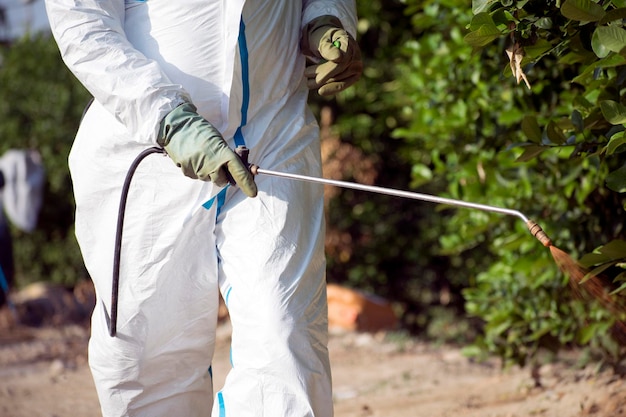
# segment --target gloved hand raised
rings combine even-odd
[[[317,18],[312,21],[304,28],[301,40],[301,50],[306,55],[322,61],[305,69],[305,75],[307,79],[307,84],[310,89],[318,89],[319,94],[325,96],[332,95],[345,89],[353,84],[360,78],[363,68],[360,49],[355,39],[344,29],[339,19],[333,16],[326,15]]]
[[[165,150],[169,156],[182,170],[185,176],[206,181],[211,181],[218,186],[225,186],[229,181],[229,175],[247,196],[252,197],[257,196],[257,188],[252,174],[234,151],[230,149],[220,133],[215,127],[196,112],[196,107],[192,104],[186,103],[177,107],[164,117],[161,123],[157,141]]]

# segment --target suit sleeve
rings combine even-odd
[[[62,59],[70,70],[93,96],[99,102],[118,120],[126,127],[137,141],[155,144],[159,122],[167,113],[189,97],[182,87],[171,82],[156,62],[147,58],[133,47],[124,33],[124,23],[125,7],[123,0],[45,0],[46,8],[52,32],[61,54]]]
[[[336,0],[332,1],[326,0],[304,0],[303,5],[302,28],[314,19],[323,15],[331,15],[340,19],[346,31],[356,38],[357,14],[355,0]]]

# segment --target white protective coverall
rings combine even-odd
[[[200,114],[218,128],[231,147],[244,143],[250,150],[250,161],[264,168],[318,176],[321,172],[318,126],[307,105],[308,92],[303,75],[306,60],[299,49],[300,30],[311,20],[322,15],[337,15],[348,32],[355,36],[356,15],[354,0],[46,0],[49,21],[65,63],[96,99],[83,118],[69,158],[76,202],[76,233],[87,268],[96,286],[97,302],[92,319],[89,361],[104,416],[237,416],[332,416],[331,382],[327,346],[327,311],[325,281],[323,187],[270,177],[257,177],[258,197],[249,199],[236,187],[219,189],[210,183],[189,179],[164,155],[149,155],[139,166],[132,179],[125,216],[116,338],[108,334],[113,253],[121,187],[132,161],[143,150],[155,144],[160,120],[185,99],[194,102]],[[233,329],[231,350],[232,366],[222,390],[213,399],[211,370],[219,289],[228,306]]]

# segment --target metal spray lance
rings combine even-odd
[[[316,183],[369,192],[435,203],[455,206],[492,212],[507,215],[515,216],[523,220],[532,235],[536,237],[544,246],[549,247],[553,245],[551,240],[537,223],[527,218],[524,214],[517,210],[447,198],[426,194],[357,183],[289,173],[274,171],[261,168],[254,164],[248,164],[248,156],[249,150],[241,145],[235,151],[249,167],[253,175],[266,175],[301,181]]]

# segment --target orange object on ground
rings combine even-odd
[[[384,330],[392,330],[397,326],[398,320],[389,302],[375,295],[352,289],[335,284],[327,284],[328,310],[329,328],[368,332],[374,332]]]

